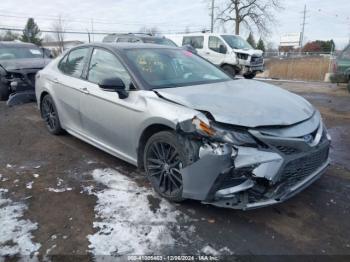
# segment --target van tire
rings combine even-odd
[[[247,73],[243,75],[245,79],[254,79],[252,78],[256,77],[256,72],[251,72]]]
[[[235,68],[233,66],[229,65],[223,65],[222,67],[222,71],[223,70],[233,78],[235,77],[236,73]]]
[[[0,83],[0,101],[7,101],[9,97],[10,93],[8,86],[7,86],[2,83]]]

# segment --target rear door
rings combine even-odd
[[[82,47],[71,50],[60,62],[58,66],[60,73],[55,75],[52,80],[55,86],[54,90],[55,94],[53,97],[57,100],[55,102],[58,108],[60,119],[66,129],[70,129],[76,132],[82,132],[82,127],[80,109],[80,101],[82,93],[82,87],[85,81],[81,79],[84,68],[87,64],[87,60],[90,49],[87,47]]]

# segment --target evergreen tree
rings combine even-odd
[[[257,45],[257,49],[262,50],[264,53],[265,51],[265,45],[262,39],[260,38]]]
[[[254,48],[256,48],[256,43],[253,35],[250,31],[249,37],[248,35],[247,42]]]
[[[23,31],[23,35],[21,37],[21,41],[26,42],[33,43],[37,45],[41,45],[42,39],[40,38],[41,34],[40,30],[38,26],[35,22],[33,18],[29,18]]]

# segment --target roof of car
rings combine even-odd
[[[29,43],[20,42],[14,41],[0,41],[0,47],[38,47],[35,44]]]

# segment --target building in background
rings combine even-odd
[[[281,36],[279,46],[279,51],[282,52],[291,52],[295,51],[301,47],[301,33],[288,33]]]

